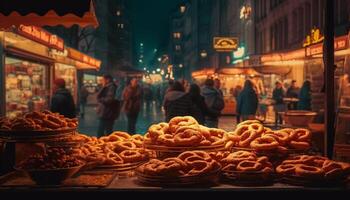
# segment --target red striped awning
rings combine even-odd
[[[82,27],[92,26],[96,28],[99,24],[95,14],[94,7],[92,0],[49,0],[51,1],[43,0],[0,0],[0,29],[6,29],[10,28],[14,26],[19,27],[20,25],[35,26],[56,26],[61,25],[66,27],[70,27],[73,25],[78,25]]]

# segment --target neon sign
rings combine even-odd
[[[321,42],[323,42],[324,38],[324,36],[322,36],[320,29],[312,29],[311,32],[311,34],[307,36],[304,42],[303,47],[307,47],[313,45],[313,44],[317,44]]]

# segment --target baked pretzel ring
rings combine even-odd
[[[199,145],[200,146],[211,146],[212,144],[212,142],[208,140],[202,140]]]
[[[248,130],[243,133],[241,137],[241,141],[239,142],[239,146],[242,147],[249,147],[252,141],[256,139],[258,136],[259,138],[259,134],[255,131]]]
[[[303,164],[299,164],[301,165],[297,165],[296,168],[295,172],[297,176],[311,178],[320,178],[324,177],[325,173],[323,169],[321,168],[316,167],[312,166],[305,165]]]
[[[261,170],[262,168],[262,164],[258,163],[260,162],[254,161],[250,161],[247,160],[240,162],[237,167],[238,172],[239,171],[246,172],[256,172]]]
[[[108,165],[114,165],[123,164],[124,162],[124,160],[117,154],[113,152],[109,152],[111,153],[107,153],[106,158],[105,164]]]
[[[200,133],[198,131],[190,130],[192,129],[187,129],[187,130],[183,132],[176,135],[175,135],[174,139],[176,147],[177,146],[199,146],[200,142],[202,141],[202,137]]]
[[[222,168],[222,171],[231,172],[237,171],[237,165],[235,164],[230,164],[226,165],[226,166]]]
[[[151,126],[148,131],[149,133],[150,138],[153,140],[157,140],[158,137],[164,134],[168,131],[169,125],[166,123],[158,123],[160,124],[156,124]]]
[[[221,160],[221,164],[222,163],[236,164],[236,165],[243,161],[247,160],[252,161],[256,161],[257,158],[255,154],[251,152],[243,151],[239,151],[230,154],[225,158]]]
[[[296,129],[294,132],[295,135],[296,133],[296,141],[298,141],[302,142],[311,140],[311,131],[310,131],[306,129]]]
[[[200,175],[205,174],[211,171],[212,167],[211,162],[201,161],[202,160],[199,160],[192,162],[189,167],[191,167],[191,169],[188,173],[187,175],[192,176],[196,175]]]
[[[139,151],[135,150],[126,150],[120,153],[120,157],[124,160],[125,163],[131,163],[138,162],[144,160],[144,157]]]
[[[119,131],[115,131],[117,132],[114,132],[110,135],[113,136],[118,136],[125,139],[125,140],[129,140],[131,137],[128,133]]]
[[[249,126],[249,130],[254,131],[255,131],[259,134],[262,134],[264,130],[264,126],[260,123],[254,123],[250,125]]]
[[[244,132],[245,132],[249,130],[249,125],[241,125],[243,126],[239,126],[234,132],[235,135],[240,136],[244,134]]]
[[[202,158],[202,159],[206,161],[210,161],[213,159],[211,157],[207,152],[203,151],[193,151],[191,152],[198,156]]]
[[[159,175],[166,176],[171,176],[169,177],[182,175],[182,171],[187,165],[182,160],[175,158],[169,158],[164,160],[163,159],[163,164],[160,165],[157,170]]]
[[[322,169],[326,172],[328,172],[335,169],[342,169],[342,166],[338,163],[334,161],[330,160],[326,160],[326,162],[325,160],[322,166]]]
[[[209,128],[206,127],[202,125],[200,125],[198,126],[200,131],[203,136],[207,139],[211,137],[211,132],[210,134]]]
[[[271,150],[276,149],[279,145],[275,138],[269,136],[265,136],[263,137],[257,138],[253,141],[252,141],[250,145],[253,149],[260,150]]]
[[[183,161],[190,157],[197,156],[197,154],[192,151],[187,151],[182,153],[176,158],[178,158]]]
[[[225,130],[213,128],[210,128],[209,131],[211,136],[220,137],[218,138],[223,138],[226,133],[227,135],[227,132]]]
[[[262,136],[268,136],[272,137],[278,141],[281,145],[285,145],[288,141],[289,143],[289,134],[285,132],[281,131],[272,132],[271,130],[271,132],[267,132],[262,134]]]
[[[227,140],[229,140],[235,143],[239,142],[241,138],[241,137],[235,134],[235,132],[229,132],[227,135]]]
[[[312,158],[310,156],[304,155],[298,155],[300,156],[295,156],[286,160],[281,163],[284,164],[294,164],[292,165],[299,164],[304,164],[312,162]]]
[[[144,139],[144,137],[142,135],[138,134],[134,135],[131,137],[132,142],[134,142],[137,148],[138,147],[143,147]]]
[[[296,170],[296,166],[298,165],[290,164],[281,164],[283,165],[279,165],[276,169],[276,172],[279,174],[290,175],[294,175]]]
[[[170,120],[169,123],[169,129],[171,133],[175,133],[179,127],[184,126],[200,125],[199,124],[197,121],[197,120],[190,116],[185,116],[183,117],[176,117]]]
[[[159,136],[158,141],[159,142],[163,145],[168,146],[175,146],[175,143],[174,136],[169,134],[166,134]]]
[[[118,153],[122,152],[126,150],[131,150],[136,148],[136,145],[132,142],[128,141],[124,141],[122,142],[118,142],[114,143],[115,145],[113,151],[117,153]]]
[[[311,145],[307,142],[305,142],[299,141],[301,142],[295,141],[291,141],[289,145],[291,147],[298,150],[305,150],[309,149]]]

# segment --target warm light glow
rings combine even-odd
[[[238,48],[236,52],[235,50],[233,53],[234,58],[236,59],[243,58],[245,54],[245,48],[246,47],[242,46]]]
[[[202,50],[200,54],[202,58],[206,58],[208,54],[207,54],[206,50]]]
[[[180,6],[180,12],[183,13],[186,11],[186,6],[182,5],[184,6]]]
[[[160,72],[160,68],[157,68],[156,71],[159,72]]]
[[[183,64],[179,64],[179,67],[182,68],[183,68]]]

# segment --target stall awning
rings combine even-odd
[[[7,29],[13,26],[27,25],[36,26],[56,26],[61,25],[67,27],[69,27],[76,24],[82,27],[91,26],[98,27],[98,22],[96,18],[93,4],[92,0],[20,0],[0,0],[0,28]]]
[[[194,78],[202,76],[211,76],[215,74],[216,73],[216,69],[212,68],[206,68],[192,72],[192,77]]]
[[[268,75],[272,74],[281,75],[285,75],[289,74],[292,70],[292,67],[290,66],[258,66],[253,68],[259,73],[264,74],[268,74]]]
[[[237,68],[223,68],[218,71],[219,74],[222,75],[243,75],[256,76],[261,74],[259,73],[255,70],[251,68],[235,67]]]

